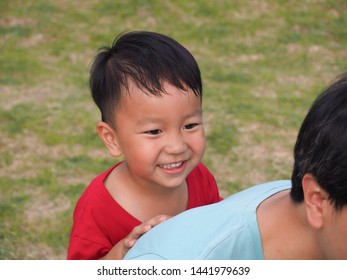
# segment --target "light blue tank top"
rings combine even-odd
[[[274,194],[286,189],[292,188],[290,180],[281,180],[258,185],[252,187],[244,190],[229,197],[218,203],[213,204],[192,209],[184,212],[155,227],[139,239],[134,246],[125,257],[125,259],[132,259],[155,260],[153,259],[181,260],[185,259],[192,260],[199,260],[208,259],[213,260],[232,259],[241,260],[264,259],[263,254],[260,234],[257,221],[256,212],[257,208],[261,202]]]

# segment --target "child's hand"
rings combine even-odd
[[[141,236],[147,232],[152,228],[157,225],[165,221],[170,218],[170,216],[164,215],[158,215],[139,225],[135,227],[129,235],[123,239],[124,245],[124,252],[125,250],[123,257],[130,248],[132,248],[135,243]]]
[[[170,216],[164,215],[159,215],[152,218],[133,228],[133,229],[129,234],[128,236],[121,240],[102,258],[100,259],[114,259],[119,260],[123,259],[123,258],[130,248],[132,248],[135,243],[141,236],[147,232],[152,228],[157,225],[165,221],[170,218]]]

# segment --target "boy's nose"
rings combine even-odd
[[[168,137],[167,140],[166,144],[165,149],[166,152],[172,154],[179,154],[185,152],[187,148],[187,145],[185,140],[183,136],[179,134],[173,134]]]

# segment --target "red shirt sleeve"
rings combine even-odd
[[[73,218],[73,226],[71,231],[69,248],[68,249],[67,259],[98,259],[102,257],[111,250],[114,245],[120,240],[127,236],[134,227],[141,223],[121,207],[111,196],[105,187],[103,182],[106,177],[112,168],[94,179],[81,196],[76,205]]]

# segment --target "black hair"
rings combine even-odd
[[[165,35],[153,32],[145,31],[134,31],[132,32],[120,34],[114,41],[111,47],[102,47],[96,56],[91,68],[89,83],[93,99],[100,111],[102,120],[112,125],[115,111],[119,103],[124,88],[129,93],[129,80],[146,93],[159,96],[164,92],[163,87],[163,82],[167,82],[182,90],[186,90],[191,89],[194,93],[202,99],[202,83],[200,70],[196,61],[190,52],[178,42],[171,38]]]
[[[347,202],[347,75],[346,73],[341,76],[321,93],[313,104],[303,122],[298,135],[294,150],[294,166],[292,176],[292,182],[291,197],[294,202],[301,202],[304,198],[302,186],[302,180],[305,174],[309,173],[313,175],[321,187],[328,193],[331,203],[333,203],[336,210],[340,210]]]

